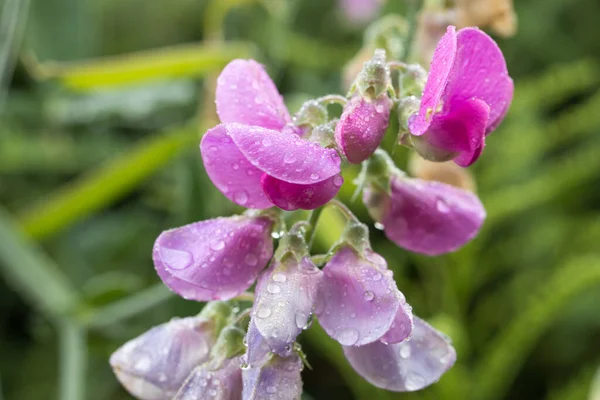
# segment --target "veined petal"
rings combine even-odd
[[[299,209],[311,210],[322,206],[336,196],[340,189],[343,183],[343,178],[338,174],[317,183],[304,185],[300,184],[289,183],[264,174],[261,182],[262,188],[267,197],[273,204],[282,209],[289,211]]]
[[[235,203],[244,207],[259,209],[270,208],[272,204],[265,195],[260,184],[262,172],[250,163],[240,151],[229,135],[225,125],[218,125],[207,132],[202,139],[200,148],[203,161],[207,174],[215,186],[229,199]]]
[[[142,400],[167,400],[173,396],[193,368],[207,360],[210,349],[216,340],[211,321],[198,317],[190,317],[181,319],[174,319],[167,323],[155,327],[120,347],[110,358],[110,363],[117,377],[124,387],[135,397]]]
[[[226,360],[221,367],[215,370],[210,369],[209,362],[195,368],[190,374],[173,399],[174,400],[241,400],[243,387],[241,370],[238,358]]]
[[[485,209],[476,195],[471,192],[438,182],[398,177],[393,177],[391,184],[391,198],[381,221],[387,237],[401,247],[411,251],[433,256],[457,250],[476,236],[486,216]]]
[[[456,353],[449,340],[446,336],[429,325],[418,317],[414,317],[414,328],[410,340],[399,343],[387,345],[381,342],[376,342],[360,347],[344,346],[344,352],[347,359],[355,370],[370,383],[377,387],[392,391],[407,392],[419,390],[438,381],[442,375],[453,365],[456,359]]]
[[[275,262],[260,278],[253,310],[253,320],[258,330],[265,339],[272,351],[281,355],[288,355],[296,338],[308,325],[314,309],[317,293],[323,277],[323,272],[316,267],[309,257],[305,257],[299,262],[293,257],[286,257],[280,263]]]
[[[334,149],[324,148],[315,143],[304,140],[293,134],[280,132],[255,126],[249,126],[237,124],[227,124],[227,130],[237,147],[251,164],[272,177],[291,183],[302,184],[313,184],[338,174],[340,170],[340,157]]]
[[[383,258],[375,253],[367,251],[362,258],[352,247],[344,247],[336,253],[323,269],[324,278],[320,288],[316,313],[320,324],[331,337],[335,339],[343,345],[352,345],[361,346],[380,339],[390,328],[394,320],[399,307],[404,300],[397,288],[391,272]]]
[[[163,281],[170,289],[187,299],[206,301],[216,299],[227,300],[239,295],[251,285],[268,262],[274,252],[271,236],[272,220],[262,217],[233,216],[235,217],[220,218],[198,222],[163,232],[156,240],[153,251],[153,257],[156,270]]]
[[[411,133],[416,136],[420,136],[426,132],[430,125],[434,114],[439,111],[440,101],[444,93],[455,59],[457,48],[457,39],[456,28],[453,26],[448,26],[447,31],[437,44],[432,60],[430,70],[421,101],[419,112],[410,119],[409,126]]]
[[[278,90],[262,65],[253,60],[236,59],[230,62],[223,70],[217,79],[216,98],[217,112],[222,123],[236,123],[255,125],[276,130],[281,130],[285,124],[291,121],[288,111]]]
[[[444,95],[444,103],[450,104],[458,100],[476,98],[484,101],[490,107],[489,118],[486,133],[490,133],[499,124],[506,114],[511,103],[514,89],[513,82],[509,75],[504,57],[498,45],[485,33],[477,28],[465,28],[458,31],[457,38],[457,50],[453,69],[448,79],[448,83]]]
[[[302,360],[295,354],[284,358],[275,355],[268,363],[261,367],[257,368],[250,368],[243,371],[243,400],[268,400],[272,399],[283,400],[299,400],[302,393],[302,387],[301,372],[303,368]]]
[[[247,349],[246,353],[243,357],[246,364],[251,367],[255,367],[263,365],[268,358],[268,355],[271,351],[270,347],[265,339],[255,326],[254,319],[257,317],[252,317],[247,331],[246,338]]]

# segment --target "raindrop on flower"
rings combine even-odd
[[[235,202],[241,205],[243,205],[247,203],[248,199],[248,195],[246,191],[244,190],[240,190],[234,194],[234,198]]]
[[[373,292],[371,291],[366,291],[364,294],[364,300],[368,301],[372,301],[373,300],[375,296]]]
[[[401,358],[406,359],[411,356],[411,348],[409,344],[407,343],[402,343],[400,346],[399,355]]]
[[[280,273],[274,273],[272,277],[273,281],[281,283],[285,282],[287,278],[286,277],[284,274]]]
[[[270,308],[264,307],[259,307],[257,311],[257,316],[260,318],[268,318],[271,314],[272,312]]]
[[[339,343],[345,346],[351,346],[355,344],[358,340],[359,338],[359,334],[357,330],[353,328],[347,328],[342,330],[337,334],[337,338],[339,342]]]
[[[294,154],[290,152],[291,153],[286,153],[284,156],[284,160],[283,158],[284,163],[290,164],[296,161],[295,155]]]
[[[221,250],[225,247],[225,244],[223,240],[219,241],[211,242],[210,247],[212,249],[216,251]]]
[[[319,179],[319,175],[315,173],[313,173],[310,175],[310,179],[314,180],[318,180]]]
[[[272,294],[275,294],[280,293],[281,289],[277,284],[268,284],[267,287],[267,291]]]
[[[382,224],[378,222],[377,221],[374,225],[375,228],[379,230],[384,230],[385,226]]]
[[[438,199],[436,202],[436,209],[441,213],[447,213],[451,210],[450,209],[447,203],[442,199]]]
[[[258,260],[257,256],[251,253],[248,253],[245,257],[245,259],[244,260],[247,265],[252,266],[256,266],[258,262]]]

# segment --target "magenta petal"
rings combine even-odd
[[[476,28],[464,28],[457,33],[457,51],[453,69],[450,75],[444,96],[444,102],[449,103],[459,100],[469,99],[474,97],[487,103],[490,107],[489,118],[487,126],[487,133],[491,132],[503,119],[511,103],[514,88],[512,79],[509,77],[505,59],[498,45],[484,32]]]
[[[339,174],[314,184],[303,185],[290,183],[282,181],[265,174],[261,182],[263,190],[269,200],[279,208],[289,211],[299,209],[311,210],[322,206],[336,196],[343,183],[343,178]]]
[[[411,251],[433,256],[457,250],[476,236],[486,216],[485,209],[476,195],[471,192],[438,182],[395,177],[391,181],[391,198],[382,220],[387,237],[401,247]]]
[[[457,164],[464,167],[471,165],[479,156],[484,147],[485,133],[489,115],[490,108],[484,101],[472,98],[467,100],[454,102],[449,110],[446,114],[437,114],[434,118],[427,132],[423,137],[434,147],[445,150],[449,152],[455,152],[459,155],[454,159]]]
[[[243,371],[243,392],[242,396],[243,400],[264,400],[268,399],[289,400],[296,400],[300,399],[302,392],[302,385],[301,372],[303,368],[302,362],[297,354],[293,354],[286,358],[275,356],[266,364],[259,368],[250,368]]]
[[[344,352],[346,357],[355,370],[370,383],[377,387],[392,391],[405,392],[420,390],[438,381],[441,377],[454,363],[456,359],[456,353],[448,338],[419,318],[414,316],[414,328],[410,340],[399,343],[387,345],[381,342],[375,342],[362,347],[344,346]]]
[[[230,62],[222,71],[217,81],[216,96],[216,107],[221,123],[231,123],[235,122],[250,125],[255,125],[276,130],[282,129],[284,125],[290,121],[290,117],[282,98],[273,82],[262,65],[253,60],[236,59]]]
[[[340,0],[340,6],[347,19],[351,22],[359,24],[368,22],[374,19],[383,3],[383,0]]]
[[[199,317],[191,317],[182,319],[174,319],[167,323],[155,327],[120,347],[110,358],[110,363],[117,377],[123,386],[135,397],[142,400],[157,400],[170,399],[177,391],[192,369],[208,359],[210,349],[214,343],[215,337],[212,331],[212,322]]]
[[[418,136],[424,134],[427,130],[432,120],[433,115],[438,111],[441,99],[446,87],[455,59],[457,48],[457,36],[455,26],[448,26],[447,31],[437,44],[432,60],[430,70],[421,101],[419,113],[412,117],[409,122],[409,127],[412,134]]]
[[[172,400],[241,400],[241,394],[243,389],[242,376],[239,360],[237,358],[226,360],[222,366],[216,370],[212,370],[207,363],[194,369],[190,374],[175,396]]]
[[[273,253],[271,234],[272,221],[266,218],[257,218],[242,216],[220,218],[198,222],[163,232],[156,240],[153,251],[153,259],[157,272],[165,284],[172,290],[185,298],[200,301],[207,301],[215,299],[227,300],[239,295],[253,283],[262,269],[266,266]]]
[[[362,258],[352,247],[344,247],[336,253],[323,270],[325,276],[321,285],[316,313],[320,324],[330,336],[343,345],[352,345],[361,346],[379,339],[390,329],[400,305],[404,300],[397,288],[391,272],[383,258],[375,253],[368,251]]]
[[[207,132],[202,139],[200,148],[206,172],[215,186],[229,199],[239,205],[249,208],[262,209],[272,207],[272,203],[265,196],[260,185],[262,172],[246,160],[229,135],[225,125],[218,125]]]
[[[316,267],[308,257],[303,258],[299,263],[293,256],[284,258],[280,263],[274,263],[260,278],[253,310],[253,321],[260,334],[264,337],[272,351],[281,355],[288,355],[296,338],[308,324],[313,312],[318,289],[323,278],[323,272]]]
[[[233,140],[249,162],[260,170],[273,177],[290,183],[303,184],[313,184],[333,176],[340,172],[340,157],[334,149],[324,148],[315,143],[304,140],[293,134],[280,132],[259,127],[236,124],[228,124],[227,129]]]
[[[404,295],[400,293],[402,300],[390,329],[380,338],[381,342],[388,344],[398,343],[403,341],[410,337],[413,329],[413,320],[412,307],[406,303]]]
[[[377,148],[381,142],[388,126],[389,121],[390,109],[392,102],[387,96],[383,96],[373,101],[357,96],[346,105],[335,130],[335,137],[336,141],[348,159],[352,163],[360,163],[368,158]]]

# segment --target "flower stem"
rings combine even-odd
[[[307,221],[309,228],[309,232],[307,232],[309,235],[307,239],[308,248],[311,249],[316,233],[316,227],[319,219],[324,208],[325,207],[319,207],[319,208],[312,210]]]
[[[347,102],[348,101],[346,97],[339,95],[334,94],[330,94],[330,95],[323,96],[317,99],[318,102],[324,105],[336,104],[340,104],[341,106],[345,106]]]
[[[350,221],[360,223],[360,221],[345,204],[340,201],[336,199],[333,199],[329,201],[328,205],[331,205],[335,207],[344,214],[345,217]]]
[[[253,292],[243,292],[243,293],[239,295],[234,298],[235,300],[244,301],[248,301],[253,302],[255,297]]]

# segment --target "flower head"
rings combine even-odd
[[[274,398],[285,400],[295,400],[299,399],[302,393],[302,385],[301,372],[303,368],[303,363],[298,355],[294,354],[287,357],[274,356],[265,364],[259,367],[252,367],[243,371],[243,383],[244,387],[242,396],[243,400],[260,400]]]
[[[216,100],[217,110],[222,124],[210,129],[203,137],[200,148],[207,174],[218,189],[228,198],[237,204],[249,208],[265,209],[275,205],[286,210],[311,209],[321,206],[336,195],[343,182],[340,173],[340,158],[335,150],[321,147],[298,136],[295,129],[289,129],[290,117],[275,86],[261,65],[252,60],[233,60],[222,72],[217,83]]]
[[[243,388],[242,383],[242,372],[238,358],[227,359],[219,368],[213,369],[208,362],[197,367],[192,371],[172,400],[226,400],[239,399]]]
[[[419,112],[410,119],[409,126],[415,148],[424,158],[440,161],[452,159],[459,165],[468,166],[477,160],[484,148],[486,135],[490,133],[500,124],[507,112],[513,95],[513,83],[508,74],[505,61],[501,51],[496,44],[488,35],[476,28],[464,28],[457,32],[451,25],[438,44],[431,64],[431,68],[421,101]]]

